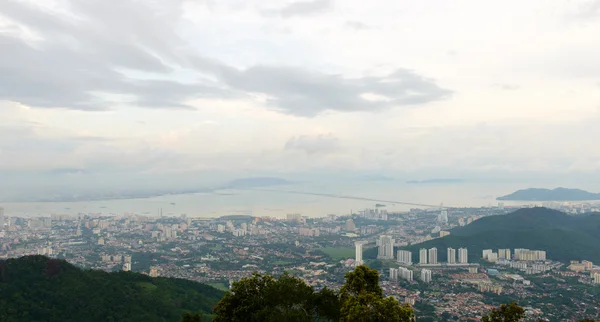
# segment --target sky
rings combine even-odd
[[[600,178],[600,31],[600,0],[406,1],[310,0],[306,1],[242,0],[146,1],[4,0],[0,8],[0,172],[8,182],[23,182],[42,173],[64,180],[64,173],[108,179],[132,174],[144,178],[185,177],[192,172],[207,180],[264,175],[277,176],[330,173],[388,174],[409,179],[456,177],[502,179],[523,177]]]

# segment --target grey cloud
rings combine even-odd
[[[242,96],[248,93],[263,93],[269,97],[268,104],[272,109],[296,116],[313,117],[325,111],[374,111],[401,105],[415,105],[442,99],[452,93],[436,85],[434,81],[423,77],[410,70],[400,69],[386,77],[345,78],[340,76],[287,67],[259,66],[239,70],[215,60],[194,54],[174,30],[181,14],[181,1],[153,2],[126,0],[110,3],[103,1],[68,1],[72,17],[46,12],[37,7],[10,0],[3,4],[2,13],[17,22],[25,25],[43,37],[42,41],[31,43],[19,38],[0,33],[0,45],[2,52],[0,63],[0,99],[13,101],[36,107],[61,108],[84,110],[107,110],[122,104],[131,104],[151,108],[193,108],[184,104],[187,100],[203,97],[228,99]],[[181,83],[171,79],[170,71],[175,67],[194,70],[200,74],[213,76],[216,81],[198,81],[194,83]],[[284,9],[286,15],[316,12],[331,5],[331,1],[294,2]],[[369,101],[360,96],[365,93],[381,95],[390,99],[383,101]],[[134,78],[127,71],[138,71],[154,77]]]
[[[361,30],[365,30],[372,29],[372,27],[366,24],[359,21],[347,21],[345,24],[346,27],[356,30],[360,31]]]
[[[309,136],[305,135],[297,136],[290,138],[286,143],[284,149],[287,150],[293,150],[302,151],[308,154],[327,154],[332,152],[340,148],[340,144],[339,139],[331,134],[321,134],[316,136]]]
[[[344,78],[338,75],[331,75],[294,68],[290,68],[266,66],[258,66],[242,71],[223,68],[221,76],[226,83],[232,87],[245,91],[266,94],[271,98],[267,102],[275,109],[281,112],[298,116],[312,117],[328,110],[349,112],[354,111],[374,111],[401,105],[412,105],[421,104],[445,98],[450,95],[451,91],[441,88],[431,80],[416,74],[412,70],[400,69],[385,77]],[[375,94],[389,98],[389,100],[374,101],[365,99],[361,95],[366,93]]]
[[[280,14],[284,17],[301,16],[311,15],[317,13],[321,12],[328,9],[333,5],[332,0],[314,0],[310,1],[301,1],[293,2],[289,4],[280,10]]]
[[[587,20],[594,19],[600,16],[600,0],[589,0],[582,4],[579,9],[570,17],[577,20]]]
[[[43,11],[33,6],[8,0],[3,6],[3,14],[39,33],[43,40],[32,45],[24,40],[0,34],[0,45],[4,51],[0,64],[0,98],[19,102],[38,107],[60,107],[84,110],[107,110],[114,103],[96,93],[133,95],[137,99],[132,103],[145,107],[167,107],[190,108],[181,103],[188,99],[205,96],[227,97],[228,93],[211,84],[182,84],[174,81],[145,79],[131,79],[119,69],[138,70],[168,77],[172,65],[184,62],[176,50],[186,45],[173,31],[172,23],[179,15],[179,2],[170,2],[169,6],[156,5],[147,7],[136,1],[121,1],[109,4],[103,1],[70,1],[70,8],[77,19],[65,17]]]

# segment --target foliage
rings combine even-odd
[[[82,270],[62,260],[56,260],[41,256],[29,256],[0,262],[0,321],[6,322],[19,321],[133,321],[178,321],[186,311],[209,313],[213,307],[222,296],[223,292],[206,285],[186,280],[167,278],[152,278],[141,274],[129,272],[106,273],[102,271]]]
[[[184,322],[202,322],[202,316],[200,313],[194,314],[192,314],[188,312],[186,312],[183,316],[181,321]]]
[[[514,302],[509,304],[502,304],[498,309],[494,309],[487,315],[482,317],[482,322],[517,322],[521,320],[525,317],[525,313],[524,309],[517,305],[518,304]]]
[[[415,320],[412,308],[407,305],[400,305],[394,298],[384,298],[382,289],[379,285],[379,276],[377,272],[365,266],[359,266],[352,272],[346,273],[346,281],[339,294],[328,288],[324,288],[320,291],[316,292],[299,278],[285,274],[277,279],[269,275],[263,275],[255,273],[252,277],[243,279],[233,284],[231,291],[227,293],[214,309],[215,317],[215,322],[228,321],[328,321],[347,321],[382,322],[391,321],[398,322]]]
[[[365,266],[359,266],[352,272],[346,273],[346,282],[341,289],[340,296],[342,303],[340,315],[340,321],[358,321],[362,322],[373,321],[414,321],[414,310],[408,305],[400,305],[396,299],[389,297],[384,299],[382,290],[379,284],[379,275],[376,270],[373,270]]]

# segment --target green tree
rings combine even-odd
[[[182,318],[182,322],[202,322],[202,316],[200,313],[196,314],[192,314],[188,312],[184,314]]]
[[[517,305],[518,304],[514,302],[509,304],[502,304],[498,309],[494,309],[487,315],[482,317],[482,322],[517,322],[523,319],[525,315],[525,310],[521,307]]]
[[[392,297],[384,298],[382,289],[379,285],[379,275],[376,270],[373,270],[365,266],[359,266],[352,272],[345,274],[346,282],[342,288],[340,293],[340,297],[342,302],[340,316],[340,321],[348,322],[352,321],[365,322],[401,322],[414,320],[414,310],[408,305],[402,305]]]

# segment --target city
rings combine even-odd
[[[550,321],[576,315],[600,315],[590,290],[600,289],[600,268],[587,260],[564,263],[547,258],[546,251],[519,248],[484,249],[481,254],[472,254],[467,245],[457,248],[420,248],[415,252],[401,248],[451,235],[452,228],[467,226],[483,217],[503,215],[515,211],[500,204],[496,207],[445,209],[415,209],[402,213],[388,213],[383,205],[344,216],[331,215],[321,218],[308,218],[299,214],[288,214],[281,218],[264,218],[236,215],[213,219],[162,216],[152,217],[133,214],[80,214],[76,216],[54,214],[49,217],[18,218],[7,215],[5,209],[0,208],[0,219],[3,229],[0,233],[0,258],[40,255],[64,259],[80,267],[110,271],[134,271],[152,276],[177,277],[205,283],[226,291],[233,282],[257,272],[277,275],[286,272],[300,277],[311,286],[337,288],[343,284],[344,274],[359,265],[365,264],[380,271],[384,293],[414,306],[421,318],[441,316],[459,318],[476,318],[507,299],[513,299],[525,306],[528,316],[546,318]],[[566,290],[577,294],[564,304],[552,290]],[[570,206],[581,210],[582,204]]]

